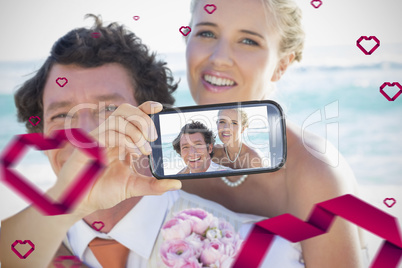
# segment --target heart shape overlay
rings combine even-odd
[[[386,206],[390,208],[395,205],[396,201],[394,198],[385,198],[384,201],[383,201]]]
[[[63,77],[59,77],[56,79],[56,83],[61,87],[64,87],[68,82],[67,78]],[[59,81],[62,81],[60,84]]]
[[[29,118],[29,122],[34,126],[38,125],[41,120],[38,116],[32,116]],[[30,120],[34,119],[37,118],[38,120],[35,124]]]
[[[23,196],[46,215],[55,215],[66,214],[78,201],[85,192],[97,178],[105,166],[104,155],[104,151],[98,146],[88,146],[81,148],[79,144],[87,144],[95,142],[92,139],[79,129],[63,129],[52,132],[52,137],[46,138],[40,133],[34,133],[21,135],[17,135],[4,151],[0,159],[0,171],[3,176],[0,176],[0,180],[2,180],[12,189]],[[40,150],[49,150],[62,147],[67,140],[74,146],[83,151],[89,156],[93,158],[85,168],[77,176],[71,184],[60,197],[61,202],[54,202],[46,195],[42,193],[33,185],[28,182],[24,177],[19,174],[14,172],[12,168],[25,152],[28,146],[33,146]],[[73,143],[69,138],[75,139]]]
[[[101,37],[101,33],[97,32],[93,32],[92,34],[91,32],[91,36],[94,38],[100,38]]]
[[[21,259],[25,259],[34,251],[35,247],[35,245],[29,240],[23,240],[25,241],[20,240],[16,240],[11,246],[12,251]],[[26,244],[28,243],[31,247],[31,249],[30,249],[23,255],[19,254],[21,253],[14,247],[18,244]]]
[[[60,262],[63,262],[65,260],[69,260],[73,261],[73,264],[69,267],[72,268],[77,268],[81,267],[81,263],[82,264],[79,258],[75,256],[70,256],[70,255],[68,256],[58,256],[53,262],[56,268],[65,268],[65,266]]]
[[[137,21],[138,20],[141,18],[138,16],[134,16],[133,19]]]
[[[183,36],[187,36],[191,31],[191,28],[188,26],[183,26],[179,28],[180,33],[181,32]]]
[[[384,82],[380,87],[380,91],[383,96],[389,101],[393,101],[397,98],[398,98],[401,93],[402,93],[402,86],[397,82],[389,83],[391,82]],[[396,85],[399,89],[399,91],[391,98],[383,89],[387,86],[388,86],[392,87]]]
[[[92,223],[92,227],[97,231],[99,231],[106,225],[101,221],[96,221]],[[96,225],[100,225],[100,227],[96,227]]]
[[[338,216],[384,239],[385,239],[372,262],[369,268],[397,267],[402,257],[402,239],[399,227],[398,219],[352,195],[348,194],[315,204],[307,221],[303,221],[296,217],[288,213],[284,214],[265,220],[256,223],[250,232],[241,249],[235,262],[233,263],[232,268],[254,267],[258,267],[262,259],[269,249],[275,235],[279,236],[294,243],[320,235],[330,231],[330,228],[336,216]]]
[[[356,42],[357,47],[366,55],[371,55],[380,45],[380,41],[374,36],[368,36],[370,37],[365,36],[361,36]],[[366,41],[374,40],[376,43],[377,44],[373,46],[369,52],[367,52],[367,51],[364,47],[360,45],[360,42],[363,40],[368,40]]]
[[[211,14],[218,8],[213,4],[208,4],[204,6],[204,10],[208,13]]]
[[[310,2],[311,4],[314,8],[318,8],[322,5],[322,1],[320,0],[313,0]]]

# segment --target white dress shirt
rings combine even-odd
[[[264,219],[263,217],[247,214],[235,213],[216,203],[188,193],[180,190],[176,191],[168,192],[160,196],[144,196],[130,212],[118,222],[118,224],[107,234],[100,233],[90,227],[82,220],[78,222],[68,231],[66,244],[72,249],[73,253],[81,259],[86,264],[91,267],[101,267],[100,265],[87,245],[91,241],[96,237],[108,239],[114,239],[131,250],[127,262],[127,267],[131,268],[160,267],[155,263],[160,263],[160,261],[149,261],[150,258],[158,258],[158,249],[162,238],[158,235],[162,225],[166,219],[177,211],[172,211],[172,208],[180,211],[185,208],[198,207],[213,213],[215,217],[227,219],[230,222],[233,218],[238,224],[233,224],[243,239],[246,237],[251,228],[253,223]],[[305,266],[300,262],[301,254],[300,243],[292,243],[280,237],[276,237],[270,249],[263,262],[262,267],[300,268]],[[155,251],[153,251],[154,245],[156,245]]]

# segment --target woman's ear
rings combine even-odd
[[[282,58],[278,63],[271,80],[273,82],[279,81],[281,77],[285,72],[290,64],[291,64],[295,57],[295,53],[293,52],[283,57]]]

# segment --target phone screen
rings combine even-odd
[[[150,158],[151,170],[156,178],[176,178],[180,179],[227,176],[267,172],[271,172],[277,170],[283,165],[286,158],[286,149],[285,126],[282,110],[279,105],[271,101],[261,101],[257,102],[247,102],[187,107],[167,108],[160,113],[151,116],[154,121],[159,138],[151,144],[153,150]]]

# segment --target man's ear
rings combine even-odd
[[[275,70],[273,75],[271,79],[272,82],[275,82],[279,81],[281,77],[285,72],[292,61],[293,61],[295,57],[295,53],[293,52],[283,57],[282,58],[278,63]]]
[[[208,153],[211,154],[213,149],[213,145],[211,144],[209,144],[208,147]]]

